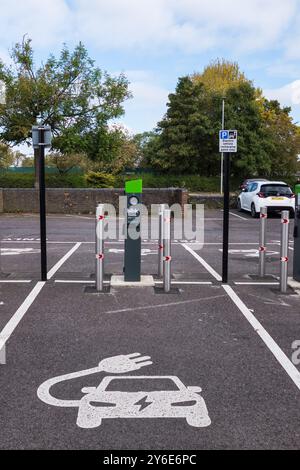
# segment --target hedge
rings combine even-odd
[[[72,175],[46,175],[46,186],[54,188],[68,187],[73,188],[82,188],[86,187],[86,183],[84,175],[78,175],[74,174]],[[6,173],[4,174],[0,174],[0,188],[33,188],[35,179],[33,174],[22,174],[24,175],[16,174]]]
[[[220,177],[203,177],[195,175],[164,175],[142,174],[138,177],[143,179],[143,188],[163,188],[174,187],[185,188],[192,192],[219,192],[220,188]],[[129,175],[121,175],[111,178],[111,175],[107,175],[108,178],[104,179],[99,177],[92,178],[87,176],[71,174],[69,175],[46,175],[46,187],[58,188],[62,187],[69,188],[102,187],[109,187],[114,180],[114,186],[121,189],[129,179],[136,179],[138,176]],[[0,188],[34,188],[34,175],[27,174],[21,175],[8,173],[0,174]],[[237,190],[240,182],[239,180],[231,181],[232,190]]]

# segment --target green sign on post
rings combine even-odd
[[[126,182],[125,185],[125,193],[128,194],[142,194],[142,179],[137,179],[139,180],[131,180]]]

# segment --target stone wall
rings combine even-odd
[[[75,189],[71,188],[65,189],[48,188],[46,192],[47,208],[47,213],[76,214],[81,213],[83,214],[95,212],[95,208],[98,203],[110,203],[118,207],[119,203],[119,196],[124,195],[124,189]],[[0,212],[17,213],[35,213],[39,212],[39,195],[37,190],[33,189],[0,189]],[[143,203],[150,208],[151,204],[160,204],[165,203],[171,205],[177,203],[182,205],[188,203],[188,192],[183,189],[169,188],[171,189],[144,189],[143,194]]]
[[[223,202],[224,202],[223,198],[224,197],[219,194],[197,193],[199,194],[190,194],[188,198],[188,202],[191,204],[203,204],[208,209],[214,209],[223,208]],[[237,195],[232,193],[231,195],[230,193],[230,207],[232,208],[236,208],[237,202]]]

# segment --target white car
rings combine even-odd
[[[263,207],[267,207],[269,212],[280,212],[287,209],[293,217],[295,210],[295,195],[287,184],[283,182],[273,181],[252,181],[241,193],[238,197],[237,207],[239,211],[245,210],[251,212],[252,217],[258,217],[260,213],[260,209]]]
[[[166,376],[110,376],[104,378],[98,387],[86,387],[81,390],[85,394],[80,401],[77,420],[77,425],[82,428],[91,429],[101,425],[102,419],[136,418],[185,418],[190,426],[201,428],[209,426],[211,423],[205,403],[200,394],[202,390],[198,387],[186,387],[178,377]]]

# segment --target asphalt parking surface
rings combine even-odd
[[[230,218],[230,284],[224,287],[217,278],[221,272],[222,250],[222,211],[206,210],[205,215],[205,244],[203,248],[183,241],[174,242],[172,249],[172,279],[176,291],[169,295],[161,293],[158,281],[155,288],[111,288],[108,294],[87,293],[86,287],[93,285],[94,259],[94,220],[92,216],[48,216],[48,269],[51,278],[47,284],[39,283],[39,222],[36,216],[5,215],[0,217],[1,262],[0,289],[0,340],[5,343],[5,364],[0,365],[1,411],[0,449],[7,449],[296,449],[300,446],[300,366],[292,363],[292,344],[300,338],[300,296],[291,290],[287,296],[278,293],[280,221],[277,217],[268,219],[268,240],[267,273],[272,276],[263,283],[252,280],[258,269],[257,253],[259,220],[254,220],[246,214],[233,211]],[[106,418],[92,428],[88,423],[89,414],[84,418],[85,428],[77,424],[78,407],[83,408],[83,388],[99,386],[105,377],[124,379],[124,402],[120,417]],[[185,387],[200,387],[207,411],[202,407],[202,417],[212,423],[203,427],[191,426],[185,417],[171,417],[174,407],[163,408],[161,404],[170,401],[171,393],[157,385],[165,377],[172,382],[172,377],[178,377]],[[117,373],[96,366],[103,360],[133,353],[148,357],[144,362],[153,362],[139,369]],[[114,239],[106,244],[106,278],[108,283],[111,274],[121,274],[123,266],[123,243]],[[153,274],[157,282],[157,242],[149,240],[143,243],[142,274]],[[62,377],[50,390],[50,395],[61,402],[46,403],[38,390],[49,379],[70,374],[79,371],[78,377]],[[135,401],[129,402],[128,394],[134,395],[138,376],[143,378],[142,388],[138,390]],[[155,383],[162,394],[156,404],[153,392]],[[174,401],[188,401],[184,390]]]

